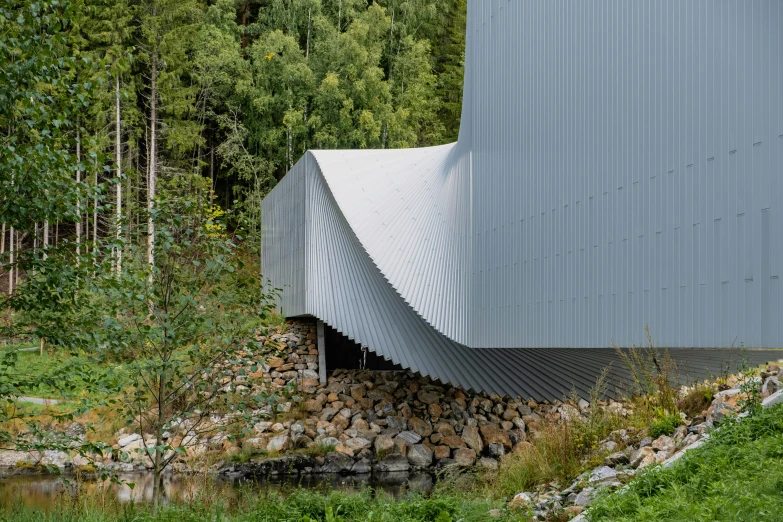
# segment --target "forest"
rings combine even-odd
[[[266,286],[259,260],[262,198],[308,149],[395,148],[434,145],[456,140],[459,127],[466,16],[466,0],[13,0],[0,3],[0,324],[0,454],[58,450],[93,458],[112,453],[106,442],[125,424],[159,442],[141,451],[155,477],[155,504],[160,497],[163,472],[200,437],[215,429],[216,414],[245,431],[296,390],[248,387],[248,376],[259,373],[258,336],[282,323],[274,307],[277,289]],[[78,418],[90,437],[76,437],[63,428]],[[173,443],[165,434],[185,421],[184,440]],[[34,407],[42,396],[60,401],[54,409]]]
[[[246,240],[259,241],[261,199],[307,149],[394,148],[434,145],[456,140],[461,104],[466,0],[127,0],[5,1],[0,9],[0,57],[6,73],[0,81],[0,123],[3,145],[0,160],[2,225],[0,289],[10,294],[28,268],[17,264],[24,253],[68,241],[78,246],[113,238],[127,245],[153,244],[154,224],[149,216],[161,187],[186,174],[205,178],[214,212],[232,211],[224,218],[230,229],[244,228]]]

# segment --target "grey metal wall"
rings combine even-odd
[[[633,0],[572,1],[558,0],[483,0],[470,2],[468,46],[470,96],[466,98],[473,163],[473,288],[471,346],[493,347],[607,346],[612,339],[623,345],[640,340],[647,322],[660,341],[671,346],[780,346],[782,235],[783,101],[783,2],[776,0],[733,1]]]
[[[463,120],[458,143],[416,150],[309,151],[264,201],[262,271],[283,293],[280,303],[285,315],[314,315],[388,359],[426,375],[477,390],[552,399],[573,388],[584,394],[602,368],[613,361],[612,385],[621,390],[627,381],[613,351],[585,349],[638,343],[647,323],[661,344],[677,347],[781,346],[779,274],[783,253],[780,239],[783,153],[782,1],[762,0],[751,2],[473,0],[469,4]],[[720,367],[720,352],[682,350],[677,356],[696,376]],[[751,361],[774,357],[773,352],[752,352]]]
[[[306,192],[305,170],[310,156],[306,154],[287,174],[265,199],[262,205],[262,273],[269,290],[279,289],[279,306],[288,316],[307,314],[306,307],[307,279],[306,274],[306,254],[308,230],[307,209],[309,204]]]

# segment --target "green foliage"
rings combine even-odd
[[[531,436],[529,445],[506,456],[503,460],[499,469],[488,481],[489,489],[496,495],[510,497],[521,491],[527,491],[544,483],[556,481],[560,484],[568,484],[584,471],[597,466],[606,454],[598,452],[598,442],[606,438],[611,432],[621,426],[619,418],[611,413],[597,410],[585,419],[561,423],[544,423],[535,435]]]
[[[270,397],[237,391],[237,386],[246,379],[246,374],[257,370],[258,361],[250,357],[256,329],[261,326],[269,308],[270,296],[259,292],[259,278],[246,272],[222,220],[224,212],[212,204],[204,177],[191,175],[177,177],[163,184],[154,211],[158,231],[155,244],[157,262],[154,268],[140,262],[129,262],[121,275],[98,276],[84,284],[101,304],[93,329],[87,335],[101,340],[88,348],[100,359],[124,361],[129,378],[123,390],[124,398],[115,407],[138,431],[155,434],[160,442],[162,432],[183,421],[189,423],[185,435],[198,435],[209,428],[210,415],[231,413],[233,422],[248,422],[250,413],[267,403]],[[156,471],[165,467],[176,455],[170,446],[159,444],[152,456]]]
[[[615,522],[667,520],[674,521],[709,520],[720,521],[768,521],[779,520],[783,502],[780,489],[783,482],[783,407],[776,407],[758,411],[755,415],[741,419],[727,420],[705,445],[688,453],[670,468],[649,470],[636,477],[627,488],[594,502],[590,509],[590,521],[610,520]]]
[[[642,347],[633,345],[627,351],[615,346],[618,355],[631,374],[633,385],[631,391],[634,395],[636,419],[645,422],[656,422],[669,415],[676,416],[679,422],[678,410],[677,405],[679,394],[674,384],[680,382],[680,375],[675,362],[671,357],[667,349],[661,349],[656,346],[649,327],[645,326],[646,345]]]
[[[694,417],[704,412],[710,405],[714,397],[716,390],[715,384],[697,383],[693,387],[684,397],[677,402],[677,408],[690,417]]]
[[[95,84],[85,80],[78,73],[80,69],[94,69],[95,64],[70,54],[72,20],[79,13],[71,4],[54,1],[37,2],[4,2],[0,7],[0,60],[3,65],[3,73],[0,77],[0,184],[3,188],[3,197],[0,201],[0,220],[16,230],[30,231],[37,221],[73,218],[76,214],[77,197],[86,195],[86,187],[75,182],[72,176],[77,169],[84,171],[87,165],[78,163],[74,153],[80,114],[89,109]],[[91,74],[91,81],[103,81],[102,76]]]
[[[750,415],[754,415],[760,411],[762,402],[761,387],[761,379],[757,368],[748,368],[745,364],[741,369],[739,385],[741,391],[742,397],[738,403],[738,405],[743,411],[747,411]]]
[[[673,434],[677,427],[682,424],[682,420],[679,414],[671,414],[659,409],[649,427],[649,436],[654,439],[664,435],[669,436]]]
[[[162,432],[186,422],[184,437],[198,435],[211,428],[209,418],[214,415],[229,415],[227,422],[251,424],[250,413],[274,402],[275,396],[239,391],[249,372],[257,371],[260,361],[252,356],[254,335],[269,313],[272,295],[259,292],[260,282],[257,272],[246,269],[224,222],[225,212],[213,204],[206,179],[197,175],[184,175],[163,183],[155,207],[157,265],[149,266],[134,246],[126,246],[128,256],[121,274],[112,271],[109,253],[116,243],[104,241],[96,251],[76,256],[72,248],[50,249],[48,258],[41,258],[9,302],[16,314],[13,327],[30,335],[48,338],[60,351],[71,355],[54,358],[63,362],[51,376],[29,373],[29,379],[39,379],[34,385],[19,376],[18,352],[3,352],[7,361],[0,372],[0,397],[11,397],[31,389],[62,392],[69,386],[70,397],[79,392],[84,409],[92,405],[107,405],[139,433],[153,433],[158,441],[163,441]],[[161,442],[148,454],[158,473],[187,447],[174,448]]]
[[[19,383],[17,389],[20,395],[64,400],[72,403],[88,396],[99,398],[105,390],[93,384],[105,381],[111,377],[117,377],[123,380],[128,378],[122,365],[115,365],[110,368],[98,364],[86,353],[72,353],[62,350],[48,350],[43,354],[36,350],[16,353],[15,372],[25,377],[25,381]]]

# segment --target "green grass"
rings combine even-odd
[[[191,502],[163,507],[156,516],[152,515],[148,505],[138,505],[105,503],[98,497],[83,498],[76,501],[64,501],[56,511],[47,512],[14,507],[0,515],[2,522],[198,522],[202,521],[241,522],[417,522],[475,522],[488,520],[505,521],[525,520],[519,514],[507,511],[502,502],[477,499],[468,499],[463,496],[434,496],[430,498],[414,495],[401,499],[396,499],[369,491],[358,494],[332,492],[326,493],[299,490],[287,496],[244,494],[230,504],[214,495]],[[493,518],[488,513],[492,508],[501,510],[500,518]]]
[[[589,517],[591,521],[635,522],[652,521],[780,521],[783,517],[783,406],[776,406],[739,421],[728,421],[720,430],[713,432],[712,439],[702,447],[686,454],[677,464],[667,469],[656,467],[645,472],[631,482],[628,489],[600,499],[591,507]]]

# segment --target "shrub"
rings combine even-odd
[[[654,439],[660,437],[661,435],[665,435],[669,436],[673,434],[677,427],[682,424],[682,420],[679,414],[674,414],[663,411],[659,411],[656,416],[655,420],[651,424],[649,430],[649,435]]]
[[[490,480],[492,491],[508,496],[544,483],[555,481],[562,485],[566,485],[586,469],[598,465],[603,455],[597,451],[599,442],[607,437],[612,430],[619,428],[619,419],[614,415],[602,410],[597,409],[585,419],[559,423],[545,422],[529,442],[517,451],[504,457],[501,467]]]
[[[672,382],[680,382],[680,376],[675,362],[671,357],[667,349],[660,350],[655,344],[649,326],[645,326],[646,347],[632,346],[626,351],[614,344],[616,352],[629,371],[633,381],[633,393],[647,403],[650,408],[658,407],[668,411],[676,411],[677,390],[672,386]]]
[[[690,417],[694,417],[699,415],[709,408],[715,394],[715,386],[710,384],[696,384],[682,399],[678,401],[676,405],[678,409]]]

